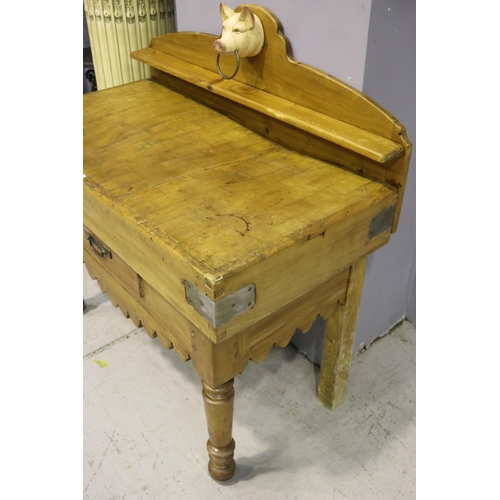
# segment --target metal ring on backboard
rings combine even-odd
[[[240,64],[240,58],[237,50],[235,50],[234,53],[236,57],[237,65],[236,63],[236,68],[234,72],[231,76],[227,76],[223,74],[221,70],[219,65],[220,53],[217,54],[216,63],[217,70],[219,74],[222,78],[227,80],[231,79],[235,77],[239,70]]]

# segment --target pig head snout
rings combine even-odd
[[[213,43],[213,47],[217,52],[221,53],[225,53],[226,51],[226,47],[224,43],[220,40],[217,40]]]

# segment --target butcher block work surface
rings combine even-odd
[[[141,217],[137,223],[161,236],[168,243],[181,249],[202,271],[225,276],[275,253],[280,250],[321,230],[335,222],[392,198],[394,193],[388,188],[338,167],[289,150],[250,131],[214,111],[148,80],[94,94],[93,112],[85,115],[84,171],[87,185],[121,206],[133,217]]]
[[[263,308],[240,320],[245,327],[272,312],[274,303],[285,304],[346,268],[354,259],[385,243],[390,231],[372,239],[368,239],[368,228],[372,218],[395,203],[393,189],[333,165],[290,150],[253,132],[211,109],[149,80],[145,80],[88,95],[84,120],[85,224],[111,246],[119,248],[125,261],[168,299],[191,317],[192,313],[181,289],[186,278],[216,299],[222,287],[226,296],[251,282],[256,284]],[[223,328],[224,337],[237,331],[241,325]],[[145,240],[154,250],[148,255],[139,247]],[[275,291],[276,273],[280,273],[280,291]],[[353,230],[353,221],[359,221],[363,231]],[[289,268],[303,261],[302,267]]]

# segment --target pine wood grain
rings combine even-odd
[[[130,317],[137,327],[143,326],[151,337],[159,337],[165,347],[169,349],[173,347],[181,359],[187,361],[190,357],[191,345],[189,333],[189,323],[182,315],[145,281],[139,276],[114,252],[112,259],[104,259],[97,257],[89,248],[85,238],[83,255],[85,264],[90,276],[97,281],[102,291],[107,293],[113,305],[120,308],[125,317]]]
[[[225,481],[231,478],[234,474],[236,470],[236,464],[233,457],[234,455],[235,443],[232,437],[232,429],[234,405],[234,380],[232,379],[219,387],[212,387],[204,381],[202,381],[203,391],[202,391],[207,422],[209,437],[207,444],[207,449],[210,458],[208,466],[209,473],[213,479],[220,481]]]
[[[134,57],[153,67],[190,83],[207,89],[219,95],[305,131],[338,145],[372,159],[380,163],[385,163],[404,154],[404,150],[402,145],[373,133],[301,105],[282,97],[275,96],[264,91],[256,89],[244,83],[236,84],[225,84],[217,82],[217,74],[213,71],[201,68],[150,48],[146,48],[134,53]]]
[[[385,186],[335,166],[289,150],[252,132],[212,110],[148,80],[86,95],[84,126],[84,214],[87,228],[120,252],[124,261],[149,283],[179,311],[216,342],[232,335],[276,310],[350,265],[353,259],[377,248],[387,242],[389,232],[368,240],[370,218],[395,203],[395,193]],[[185,301],[183,287],[186,279],[214,298],[231,293],[251,282],[255,283],[261,298],[254,310],[237,318],[228,327],[213,329]],[[281,274],[293,261],[298,265],[294,277]],[[276,293],[274,284],[279,274],[287,283]],[[318,255],[318,261],[309,259],[310,254]],[[256,272],[249,270],[260,263]]]
[[[320,379],[318,391],[318,398],[328,409],[333,409],[341,404],[344,400],[346,392],[352,354],[352,350],[356,328],[356,322],[361,295],[366,263],[366,257],[357,261],[351,268],[345,301],[338,301],[332,309],[326,323],[323,351],[322,355]]]
[[[305,146],[308,154],[314,155],[315,148],[307,147],[309,135],[316,141],[323,140],[322,149],[317,153],[319,157],[395,187],[400,195],[397,201],[392,232],[397,228],[412,148],[404,128],[397,119],[367,96],[334,77],[307,65],[296,61],[293,57],[290,43],[284,35],[280,21],[266,8],[250,5],[263,23],[266,43],[258,56],[242,59],[240,70],[235,78],[229,81],[220,78],[215,67],[216,54],[212,46],[217,36],[192,32],[174,33],[153,39],[149,48],[134,52],[133,57],[151,66],[153,78],[225,113],[231,113],[231,108],[240,110],[237,104],[243,104],[246,109],[243,115],[233,111],[232,117],[252,130],[272,138],[292,149]],[[221,67],[227,74],[232,73],[235,58],[221,57]],[[295,142],[289,136],[290,130],[282,126],[289,125],[295,135],[307,134]],[[353,153],[358,156],[353,165]],[[262,127],[262,121],[267,119],[268,123]]]

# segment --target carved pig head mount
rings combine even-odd
[[[219,73],[223,78],[228,79],[234,78],[239,68],[240,57],[251,57],[260,53],[264,43],[264,31],[260,19],[251,10],[248,6],[244,6],[238,14],[223,2],[220,3],[220,11],[223,24],[221,37],[213,43],[214,49],[218,52],[217,59],[217,69]],[[222,74],[219,65],[219,55],[235,54],[237,61],[237,66],[236,70],[232,76],[228,77]]]

